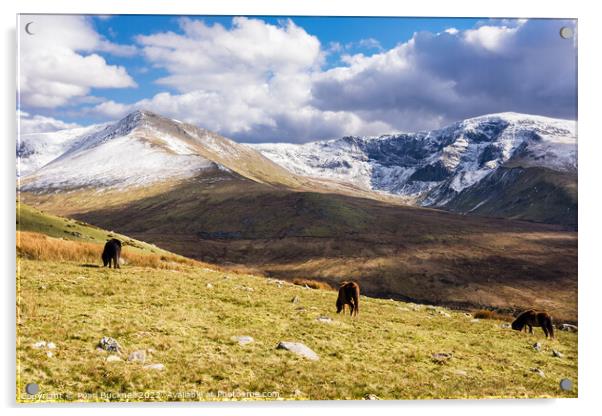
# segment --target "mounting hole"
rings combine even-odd
[[[560,36],[564,39],[570,39],[574,36],[574,32],[572,28],[568,27],[565,26],[560,29]]]
[[[573,387],[573,384],[571,380],[565,378],[560,381],[560,388],[565,391],[571,391]]]
[[[39,385],[36,383],[28,383],[25,387],[25,389],[26,393],[30,395],[34,395],[38,393],[39,391]]]

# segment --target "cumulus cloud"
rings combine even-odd
[[[136,53],[136,47],[132,45],[120,45],[112,43],[98,34],[94,29],[89,19],[81,16],[36,15],[32,20],[25,17],[20,18],[20,33],[24,33],[24,26],[31,21],[30,30],[34,32],[34,36],[24,35],[20,36],[19,53],[19,88],[21,104],[26,107],[53,108],[68,104],[71,100],[86,97],[92,88],[116,88],[133,87],[137,85],[123,66],[109,65],[103,57],[94,52],[105,52],[122,56],[128,56]]]
[[[200,20],[180,19],[180,33],[166,32],[136,37],[142,52],[151,65],[166,72],[156,83],[172,89],[132,104],[104,102],[88,111],[108,117],[116,117],[137,108],[145,108],[208,128],[242,141],[303,141],[353,134],[374,134],[435,128],[456,120],[493,112],[512,111],[568,118],[576,118],[576,46],[574,42],[561,39],[558,33],[560,26],[575,26],[573,21],[543,20],[495,20],[482,23],[468,31],[451,28],[440,33],[418,32],[409,40],[389,50],[380,50],[380,44],[374,39],[359,41],[354,49],[335,42],[325,45],[289,19],[273,25],[259,19],[235,18],[230,29],[217,24],[209,25]],[[324,70],[325,56],[332,53],[341,53],[341,65]],[[362,48],[376,50],[374,54],[352,53]]]
[[[326,111],[351,111],[368,120],[379,120],[401,130],[430,129],[455,120],[488,113],[512,111],[566,118],[576,118],[576,48],[573,42],[561,39],[558,33],[560,26],[575,25],[573,21],[541,20],[519,21],[509,24],[505,21],[493,21],[473,29],[462,31],[455,29],[436,34],[429,32],[419,32],[409,41],[387,51],[367,57],[359,53],[345,58],[347,65],[316,74],[312,87],[312,103],[316,108]]]
[[[32,115],[23,111],[18,111],[17,115],[19,122],[20,134],[47,132],[80,127],[82,127],[76,123],[69,123],[50,117],[39,115]]]

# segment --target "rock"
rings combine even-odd
[[[573,332],[577,332],[578,331],[578,327],[575,325],[564,323],[559,326],[559,329],[563,331]]]
[[[507,329],[511,328],[511,324],[507,323],[502,323],[501,325],[500,323],[500,328]]]
[[[214,287],[211,283],[207,283],[206,286],[207,289],[212,289]]]
[[[561,358],[565,355],[564,354],[556,350],[552,350],[552,356],[554,357]]]
[[[448,313],[443,311],[438,311],[439,314],[444,317],[449,318],[452,316]]]
[[[53,355],[52,351],[47,351],[46,353],[47,357],[51,358]]]
[[[537,342],[532,346],[534,350],[539,351],[537,352],[541,351],[541,344],[538,342]]]
[[[128,361],[133,362],[141,362],[143,363],[146,359],[146,351],[144,350],[138,350],[130,353],[128,357]]]
[[[466,317],[472,318],[473,315],[470,313],[465,312],[464,315]]]
[[[363,400],[381,400],[377,395],[373,394],[366,394],[365,396],[364,394]]]
[[[304,394],[301,390],[297,389],[295,389],[293,393],[293,394],[295,397],[304,396]]]
[[[98,347],[99,347],[106,351],[119,352],[121,352],[121,347],[118,342],[114,339],[110,337],[102,337],[100,341],[99,342]]]
[[[46,345],[47,348],[50,349],[56,349],[56,344],[53,342],[48,342]]]
[[[452,354],[451,353],[447,353],[441,352],[443,353],[433,353],[431,356],[433,360],[434,361],[438,363],[442,363],[447,361],[452,358]]]
[[[319,360],[319,356],[312,350],[308,347],[301,343],[295,342],[280,341],[276,348],[279,349],[284,349],[298,355],[306,358],[310,360],[315,361]]]
[[[437,308],[431,305],[427,305],[429,306],[426,306],[426,310],[430,312],[437,312]]]
[[[530,368],[530,371],[542,377],[545,377],[545,374],[541,369],[537,368]]]
[[[253,292],[255,290],[251,287],[245,286],[238,286],[237,288],[241,290],[249,292]]]
[[[398,307],[398,310],[401,312],[409,312],[410,310],[410,309],[403,307]]]
[[[152,364],[144,365],[143,368],[148,369],[154,370],[161,371],[165,369],[165,367],[163,364],[159,363],[156,363]]]
[[[476,318],[473,319],[472,318],[470,322],[475,323],[481,322],[480,321],[480,319]]]
[[[291,300],[292,303],[296,304],[300,302],[300,299],[296,294]]]
[[[40,349],[45,348],[47,344],[46,341],[38,341],[32,345],[32,348],[36,349]]]
[[[326,316],[319,316],[319,317],[315,319],[319,322],[326,323],[332,323],[333,321],[330,317]]]
[[[114,354],[106,357],[106,362],[115,362],[122,361],[122,360],[118,355],[114,355]]]
[[[462,376],[467,376],[467,372],[464,370],[455,370],[454,373],[455,375]]]
[[[232,336],[231,339],[232,341],[237,342],[241,345],[244,345],[255,342],[254,341],[254,339],[250,336]]]

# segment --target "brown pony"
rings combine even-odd
[[[512,329],[522,331],[526,327],[528,327],[529,333],[533,334],[533,327],[541,327],[547,337],[554,338],[554,332],[552,318],[550,314],[546,312],[531,309],[521,313],[512,324]]]
[[[358,284],[354,282],[342,282],[339,291],[338,297],[336,303],[337,313],[344,312],[345,305],[350,305],[350,315],[353,316],[353,315],[357,316],[359,309],[359,301],[360,289]]]

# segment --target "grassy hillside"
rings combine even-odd
[[[565,224],[577,228],[577,173],[563,173],[544,168],[523,168],[518,166],[501,168],[473,187],[468,188],[460,193],[446,208],[455,211],[468,212],[472,214],[528,220],[548,223]]]
[[[83,268],[74,262],[46,262],[20,259],[17,329],[17,400],[22,401],[44,401],[44,396],[30,397],[23,394],[25,383],[39,382],[41,393],[53,394],[60,400],[107,400],[112,393],[114,399],[144,400],[138,393],[155,392],[147,400],[179,400],[185,392],[194,392],[204,400],[227,399],[228,395],[259,399],[246,393],[276,392],[268,395],[288,399],[360,399],[372,394],[384,399],[513,397],[577,397],[577,335],[559,331],[557,340],[545,340],[538,328],[534,336],[502,328],[503,322],[492,320],[474,321],[463,313],[400,302],[362,297],[359,319],[334,314],[336,292],[308,289],[252,276],[225,273],[197,267],[187,267],[178,271],[166,271],[149,268],[127,267],[117,270]],[[107,362],[108,352],[95,350],[102,336],[114,337],[124,349],[123,361]],[[319,361],[311,361],[275,347],[281,341],[302,342],[319,355]],[[126,361],[128,354],[136,350],[148,350],[146,364],[164,364],[164,370],[146,369],[142,363]],[[558,388],[561,378],[570,378],[576,385],[572,392],[564,392]],[[240,345],[230,338],[243,335],[254,337],[254,343]],[[38,341],[54,342],[57,349],[32,347]],[[540,353],[531,347],[536,342],[543,344]],[[318,321],[320,315],[332,318],[330,323]],[[439,353],[451,354],[451,358],[436,358]],[[559,358],[552,355],[553,349],[564,355]],[[543,370],[543,377],[532,369]]]
[[[49,195],[23,195],[29,200],[52,212],[65,212],[80,219],[148,241],[185,256],[234,270],[286,279],[307,278],[324,281],[336,287],[341,280],[353,278],[361,282],[367,295],[465,307],[492,307],[509,311],[532,307],[544,308],[562,320],[577,321],[577,234],[558,226],[461,215],[437,210],[404,206],[370,199],[318,192],[297,192],[256,183],[222,171],[164,191],[125,202],[123,193],[104,192],[101,197],[83,194]]]
[[[20,257],[37,260],[59,260],[78,261],[88,267],[99,267],[101,263],[101,255],[105,242],[110,238],[118,238],[123,242],[122,257],[125,263],[140,266],[148,266],[158,268],[176,268],[183,264],[193,265],[199,262],[169,252],[158,247],[111,231],[107,231],[80,221],[55,216],[35,209],[23,203],[17,202],[17,237],[17,253]]]

